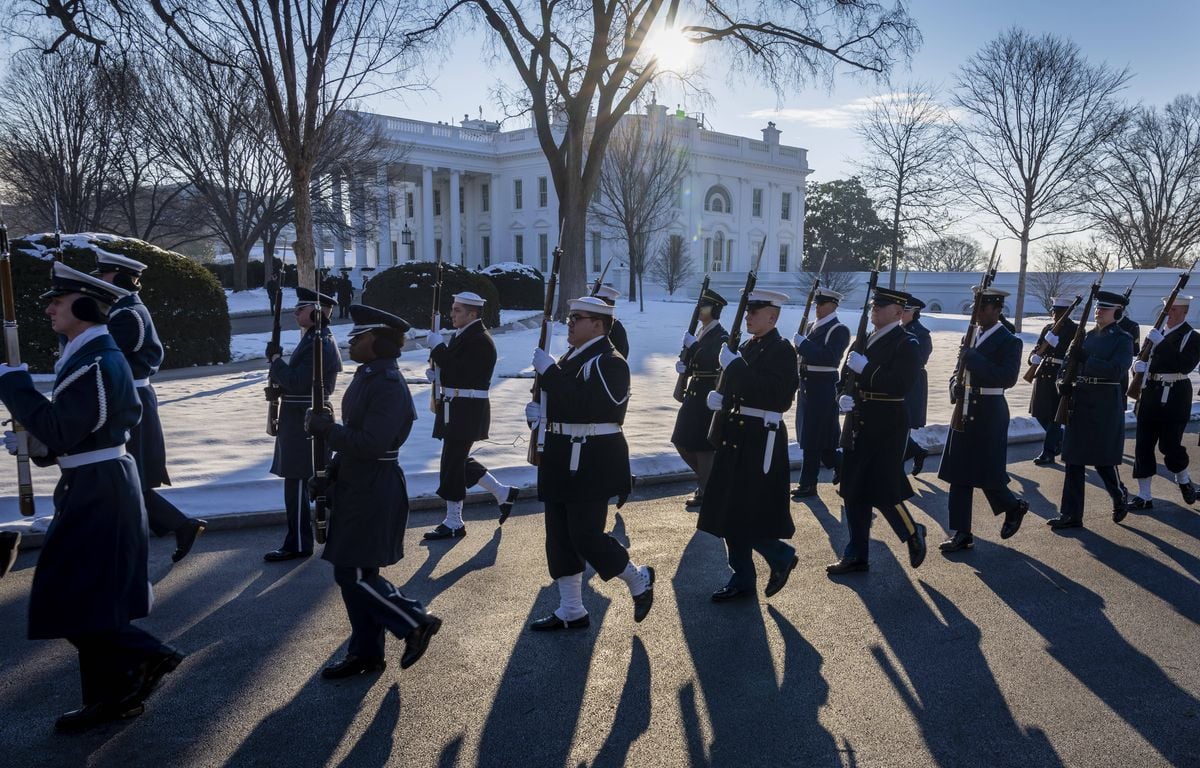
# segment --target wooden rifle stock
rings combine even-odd
[[[1047,359],[1054,350],[1054,346],[1049,344],[1044,338],[1035,350],[1035,354],[1042,358],[1041,362],[1037,364],[1030,364],[1022,378],[1027,382],[1034,382],[1047,364]],[[1082,302],[1082,296],[1077,295],[1074,301],[1062,316],[1052,326],[1050,333],[1058,337],[1062,324],[1070,317],[1074,310]]]
[[[1187,285],[1191,271],[1195,268],[1196,262],[1193,262],[1192,268],[1186,273],[1180,275],[1174,288],[1156,319],[1153,327],[1161,331],[1169,311],[1173,306],[1180,291]],[[1133,375],[1126,395],[1135,401],[1139,400],[1145,380],[1145,372],[1138,372]],[[1153,350],[1153,344],[1147,339],[1143,343],[1136,360],[1147,362]]]
[[[706,273],[688,326],[688,334],[694,336],[699,322],[699,315],[702,301],[710,283],[710,277]],[[673,398],[678,402],[683,403],[689,378],[687,371],[678,374],[676,383],[673,393]],[[687,353],[687,347],[683,347],[679,354],[679,360],[686,363]]]
[[[740,337],[750,295],[756,287],[757,274],[766,241],[764,237],[752,269],[747,273],[747,277],[731,327],[727,343],[729,350],[736,353],[740,345]],[[726,416],[729,411],[729,405],[723,405],[721,410],[713,414],[707,438],[710,444],[716,447],[720,445]],[[726,370],[722,369],[715,390],[724,397],[727,393]]]
[[[867,329],[873,294],[878,284],[879,271],[877,267],[870,274],[856,335],[851,351],[865,354],[868,337]],[[840,446],[844,451],[853,449],[858,430],[857,407],[846,415],[845,422],[840,437]],[[841,375],[842,394],[855,397],[857,393],[857,374],[847,364],[843,364]]]
[[[2,294],[5,359],[7,365],[15,367],[21,365],[18,329],[15,307],[15,299],[7,232],[7,227],[0,223],[0,296]],[[11,424],[17,443],[17,465],[19,508],[21,516],[32,517],[35,513],[35,506],[31,475],[29,447],[29,433],[13,418]]]
[[[265,396],[268,402],[268,410],[266,431],[269,436],[274,436],[278,435],[278,429],[282,389],[277,385],[269,381],[264,391]],[[276,278],[277,287],[273,310],[273,323],[270,347],[279,350],[281,343],[282,281],[281,275]]]
[[[545,351],[549,352],[550,333],[556,296],[557,282],[563,250],[560,244],[554,249],[550,274],[548,279],[538,346]],[[534,380],[531,390],[531,401],[539,403],[541,412],[539,423],[532,428],[527,453],[527,462],[538,467],[545,437],[547,413],[540,385],[540,376],[535,372]]]
[[[1086,333],[1087,318],[1091,314],[1093,306],[1101,285],[1099,278],[1093,284],[1075,333],[1067,352],[1063,367],[1062,380],[1060,386],[1060,398],[1055,417],[1055,423],[1064,425],[1068,423],[1074,395],[1079,366],[1079,358],[1077,350],[1081,349]]]
[[[317,434],[312,434],[312,461],[314,473],[312,483],[314,515],[315,539],[317,543],[325,543],[328,523],[327,498],[327,484],[328,480],[325,438]],[[314,309],[316,334],[314,340],[313,355],[312,396],[308,417],[320,412],[331,412],[326,403],[326,394],[324,384],[324,343],[325,333],[328,327],[323,306],[318,301]],[[316,280],[316,291],[320,294],[320,275],[318,270]]]
[[[978,333],[979,315],[983,293],[990,287],[996,276],[998,240],[994,244],[988,267],[975,290],[970,323],[961,343],[959,356],[954,377],[955,386],[963,389],[962,394],[956,397],[950,423],[951,429],[962,432],[965,428],[965,414],[969,393],[965,390],[969,385],[969,373],[965,365],[965,351],[973,347]]]

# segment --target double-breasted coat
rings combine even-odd
[[[726,370],[723,408],[712,417],[722,421],[721,436],[698,518],[698,529],[722,538],[790,538],[795,531],[790,511],[788,441],[786,423],[781,415],[791,407],[798,384],[796,352],[790,341],[783,339],[776,328],[760,337],[748,340],[739,347],[741,360],[734,360]],[[778,414],[779,420],[772,430],[763,419],[741,413],[741,408],[753,408]],[[774,436],[769,470],[764,474],[764,458],[772,431]]]
[[[318,332],[314,327],[307,330],[288,360],[281,357],[271,363],[269,375],[271,380],[281,388],[280,415],[271,472],[281,478],[308,479],[313,473],[311,438],[305,430],[305,416],[312,404],[313,346]],[[325,329],[323,337],[323,353],[324,384],[326,399],[332,397],[336,384],[337,375],[342,369],[339,351],[331,333]]]
[[[403,541],[408,519],[409,507],[405,477],[397,459],[399,449],[405,442],[417,417],[414,401],[394,358],[381,358],[359,366],[341,401],[342,424],[334,424],[326,439],[334,454],[330,465],[333,481],[330,490],[332,503],[323,558],[337,566],[375,568],[391,565],[403,558]]]
[[[932,338],[929,329],[923,325],[918,317],[904,327],[905,331],[914,336],[918,342],[918,358],[919,366],[912,388],[906,396],[905,401],[908,412],[910,429],[923,428],[927,423],[927,414],[929,385],[926,367],[933,350]]]
[[[1126,394],[1121,382],[1131,366],[1133,355],[1133,339],[1118,327],[1115,322],[1102,329],[1093,328],[1085,335],[1082,347],[1084,362],[1079,367],[1068,422],[1065,429],[1062,455],[1064,463],[1102,467],[1120,465],[1123,459]]]
[[[490,425],[490,404],[487,398],[454,397],[448,390],[461,389],[488,391],[497,359],[496,346],[481,320],[477,320],[458,331],[446,345],[440,345],[431,352],[431,360],[439,368],[439,380],[444,394],[435,414],[433,438],[473,441],[487,439]],[[448,406],[450,421],[445,419]]]
[[[810,329],[805,339],[797,349],[799,381],[797,408],[797,421],[800,430],[799,443],[806,452],[836,448],[840,437],[837,402],[838,371],[850,341],[850,330],[833,315],[830,319]],[[812,366],[835,369],[827,371],[811,370]]]
[[[1062,369],[1062,364],[1046,360],[1040,366],[1034,382],[1030,403],[1030,413],[1038,422],[1045,423],[1054,421],[1060,399],[1058,382]],[[1058,333],[1058,344],[1045,357],[1060,360],[1064,359],[1078,325],[1069,317],[1063,320]],[[1053,330],[1055,323],[1048,323],[1043,328],[1030,354],[1035,354],[1044,342],[1046,334]],[[1027,363],[1032,364],[1032,361],[1027,359]]]
[[[131,293],[114,304],[109,316],[108,330],[130,366],[135,385],[135,389],[142,406],[141,420],[131,431],[127,449],[134,458],[144,487],[154,488],[171,484],[166,466],[165,445],[156,394],[149,380],[159,369],[164,358],[164,348],[157,334],[150,312],[137,293]]]
[[[685,451],[714,451],[713,447],[707,439],[713,413],[707,406],[707,396],[715,387],[720,373],[719,360],[719,348],[727,342],[729,334],[719,321],[713,321],[701,334],[693,345],[685,351],[684,363],[687,367],[688,382],[683,402],[680,406],[671,439],[672,444]]]
[[[950,483],[986,489],[1006,487],[1010,479],[1006,470],[1009,418],[1009,409],[1005,394],[982,394],[981,389],[1009,389],[1015,385],[1020,373],[1022,346],[1021,340],[998,323],[980,344],[964,352],[964,365],[970,376],[970,389],[964,393],[964,431],[950,430],[938,474],[939,478]]]
[[[1165,335],[1163,339],[1152,351],[1147,374],[1143,377],[1143,389],[1137,405],[1137,417],[1139,421],[1187,422],[1190,418],[1193,391],[1190,379],[1184,378],[1170,383],[1154,380],[1154,374],[1179,374],[1187,377],[1200,363],[1200,336],[1186,321]]]
[[[40,551],[30,593],[29,634],[30,639],[61,638],[116,630],[150,612],[150,589],[147,571],[148,539],[147,520],[135,460],[128,455],[63,470],[54,492],[54,515]],[[59,457],[124,446],[129,432],[137,423],[142,410],[127,362],[111,336],[105,331],[87,340],[59,366],[50,400],[36,390],[28,372],[12,372],[0,378],[0,397],[13,415],[50,453],[37,463],[49,466]]]

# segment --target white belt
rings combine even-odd
[[[590,436],[610,435],[623,433],[621,425],[616,423],[558,423],[552,422],[547,425],[548,431],[553,434],[565,435],[571,437],[570,472],[574,473],[578,470],[581,447]]]
[[[1060,366],[1064,364],[1066,358],[1057,358],[1049,357],[1044,359],[1049,362]]]
[[[148,378],[134,379],[133,383],[136,388],[142,387],[146,387],[150,386],[150,379]]]
[[[763,461],[763,473],[767,474],[772,464],[773,450],[777,430],[782,421],[782,413],[769,411],[740,405],[737,410],[739,414],[756,418],[762,419],[768,432]]]
[[[120,445],[71,455],[61,455],[57,457],[57,462],[62,469],[72,469],[87,465],[120,458],[126,455],[126,449],[124,445]]]
[[[379,458],[378,461],[396,463],[398,460],[399,449],[386,451],[385,455]]]
[[[444,423],[448,424],[450,420],[450,401],[458,397],[470,399],[488,399],[489,395],[487,390],[464,389],[448,388],[442,386],[440,395],[443,405],[443,419]]]
[[[807,372],[834,373],[838,372],[837,367],[827,366],[804,365]]]
[[[967,387],[966,389],[971,392],[981,395],[1002,396],[1005,394],[1004,388]]]
[[[1160,382],[1164,384],[1160,402],[1164,404],[1168,402],[1171,385],[1176,382],[1188,379],[1188,374],[1180,373],[1155,373],[1149,375],[1150,380]]]

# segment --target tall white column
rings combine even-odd
[[[345,216],[343,204],[343,177],[339,174],[333,174],[331,184],[332,188],[331,203],[336,221],[338,225],[334,232],[334,263],[339,269],[345,266],[345,252],[343,232]]]
[[[380,269],[396,265],[393,256],[389,200],[391,192],[389,184],[387,166],[383,165],[378,169],[376,177],[376,186],[378,222],[378,239],[377,262]]]
[[[490,260],[494,263],[502,259],[501,254],[506,253],[506,250],[502,250],[505,246],[500,242],[501,230],[499,207],[499,201],[503,198],[496,187],[501,177],[497,174],[492,174],[488,178],[490,201],[489,199],[490,249]]]
[[[449,241],[449,262],[455,264],[465,264],[461,248],[461,223],[459,203],[460,189],[460,171],[456,169],[451,169],[449,183],[449,230],[445,236]]]
[[[353,226],[353,243],[355,266],[359,268],[368,266],[367,255],[366,223],[367,189],[365,182],[359,178],[355,177],[350,182],[351,218]]]
[[[430,262],[435,261],[435,242],[433,200],[433,167],[424,166],[422,170],[421,197],[421,227],[420,236],[422,247],[422,260]]]

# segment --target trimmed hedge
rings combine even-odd
[[[211,272],[184,256],[164,250],[140,240],[100,234],[63,235],[63,254],[65,263],[86,273],[95,269],[97,248],[146,263],[148,267],[143,275],[140,296],[152,314],[158,334],[165,348],[164,369],[228,362],[230,353],[230,323],[223,289]],[[59,342],[44,313],[47,302],[38,297],[49,288],[51,235],[34,235],[12,241],[11,248],[17,316],[20,323],[21,358],[36,372],[52,372]]]
[[[213,273],[223,288],[234,289],[234,266],[233,262],[223,263],[209,262],[202,264],[209,272]],[[250,290],[265,286],[264,262],[252,260],[247,263],[247,285]],[[281,262],[278,258],[274,258],[276,271],[281,266]]]
[[[545,279],[541,272],[532,266],[513,262],[506,262],[483,267],[478,270],[481,274],[486,275],[497,289],[501,309],[526,309],[539,310],[544,309]]]
[[[435,266],[428,262],[409,262],[385,270],[370,279],[361,298],[361,303],[401,316],[415,328],[426,329],[430,328],[430,315]],[[445,264],[441,301],[442,328],[450,328],[449,314],[453,294],[466,291],[475,292],[486,300],[483,317],[486,326],[493,328],[499,325],[499,296],[490,279],[459,265]]]

